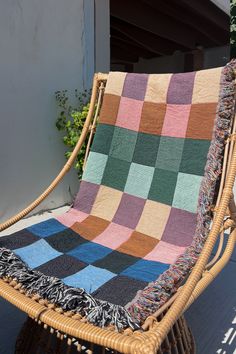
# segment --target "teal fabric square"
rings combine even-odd
[[[162,136],[164,137],[161,137],[158,151],[156,163],[156,167],[166,170],[178,172],[181,161],[184,143],[184,139],[182,138],[178,138],[168,137]]]
[[[138,133],[138,135],[135,149],[134,153],[133,162],[143,165],[146,165],[154,167],[156,162],[158,148],[160,140],[160,137],[156,135],[147,134],[143,133]]]
[[[110,150],[109,155],[115,158],[119,158],[119,159],[131,162],[132,160],[136,142],[138,133],[137,132],[122,128],[118,127],[115,127]]]
[[[105,167],[107,162],[108,156],[106,155],[94,152],[90,152],[86,165],[85,171],[84,171],[82,179],[88,182],[94,183],[97,184],[101,184]]]
[[[131,163],[127,181],[125,187],[124,191],[129,194],[146,199],[148,195],[152,181],[155,168],[134,163]]]
[[[116,158],[113,158],[109,156],[108,159],[104,173],[102,180],[102,184],[109,187],[117,189],[123,191],[125,186],[130,166],[130,163],[126,161],[120,160]]]
[[[171,205],[173,200],[176,184],[178,173],[176,172],[164,170],[156,168],[154,174],[150,190],[148,197],[148,199],[154,200],[164,204]]]
[[[210,141],[204,140],[185,139],[183,151],[182,158],[179,171],[182,172],[190,174],[203,176],[204,174],[204,170],[206,163],[207,156],[210,144]]]
[[[110,125],[103,124],[99,124],[96,130],[96,134],[95,134],[93,142],[91,147],[91,151],[92,151],[108,155],[109,153],[110,148],[114,130],[114,126]]]
[[[28,246],[24,247],[14,250],[14,251],[29,267],[34,268],[35,268],[59,256],[63,254],[62,253],[57,251],[53,248],[43,239],[40,240]]]
[[[199,191],[202,180],[203,177],[195,175],[189,174],[179,173],[178,176],[173,202],[172,206],[176,208],[177,208],[191,212],[196,213],[198,200]]]
[[[63,279],[63,280],[66,285],[78,288],[82,288],[89,293],[92,293],[104,284],[111,279],[117,275],[107,270],[95,267],[91,265],[88,266],[75,274],[74,274]]]

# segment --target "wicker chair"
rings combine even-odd
[[[201,183],[197,214],[198,228],[195,232],[195,243],[187,242],[185,247],[176,247],[175,259],[169,268],[163,268],[162,273],[157,280],[152,279],[144,290],[140,290],[128,308],[129,312],[122,312],[120,323],[126,323],[123,327],[111,317],[110,325],[103,327],[92,317],[58,305],[58,301],[52,301],[47,297],[25,285],[20,276],[12,267],[15,263],[22,265],[12,252],[2,248],[0,262],[0,295],[26,313],[29,317],[19,336],[16,347],[16,353],[52,353],[56,342],[56,353],[72,353],[75,347],[80,351],[87,350],[87,353],[110,351],[124,353],[195,353],[194,340],[183,316],[186,310],[222,270],[229,260],[234,249],[236,238],[235,226],[236,210],[232,192],[236,173],[236,148],[235,144],[236,130],[236,122],[234,118],[235,94],[235,77],[236,61],[231,61],[226,67],[187,74],[138,75],[119,73],[104,74],[98,73],[94,77],[90,108],[81,136],[71,156],[57,177],[45,191],[27,208],[1,225],[0,230],[4,230],[27,215],[46,198],[70,169],[88,134],[89,138],[86,155],[86,166],[83,179],[89,185],[95,182],[91,177],[94,171],[101,171],[101,166],[91,157],[90,151],[98,155],[103,153],[101,147],[108,144],[109,129],[115,125],[112,120],[117,119],[115,129],[128,130],[130,136],[124,141],[126,154],[133,133],[147,135],[177,138],[183,143],[185,139],[203,141],[209,148],[204,177]],[[84,192],[82,182],[78,196],[73,204],[77,211],[70,214],[70,225],[66,215],[57,220],[65,226],[60,229],[62,235],[70,227],[88,241],[92,239],[81,217],[87,208],[90,198],[90,210],[94,205],[90,192]],[[0,238],[0,247],[17,249],[16,254],[21,256],[20,248],[26,245],[20,243],[21,233],[14,235]],[[138,187],[139,199],[151,200],[154,206],[157,201],[144,195],[146,181],[142,179],[136,170],[133,175],[140,179]],[[183,204],[186,212],[190,213],[192,206],[188,210],[184,196],[179,203],[167,200],[166,204],[177,209]],[[192,175],[195,168],[194,162],[199,161],[197,148],[194,156],[185,158],[194,169],[187,173]],[[134,178],[124,194],[134,194]],[[211,259],[212,250],[219,239],[219,247],[215,257]],[[137,111],[142,111],[143,124],[137,124]],[[224,231],[231,230],[223,250]],[[113,166],[110,170],[113,179],[120,170]],[[197,171],[197,178],[189,185],[195,188],[201,174]],[[156,253],[152,259],[150,249],[145,261],[156,260]],[[151,90],[140,95],[144,83]],[[152,248],[157,250],[157,237],[149,235],[156,243]],[[121,154],[119,141],[115,145],[118,150],[111,150]],[[164,104],[165,119],[159,116]],[[113,216],[113,222],[121,225],[120,219]],[[177,128],[173,129],[173,119],[177,119]],[[114,209],[113,200],[109,200],[109,208]],[[17,240],[17,246],[11,247],[13,238]],[[36,275],[23,266],[25,273]],[[102,130],[101,125],[106,126],[108,136]],[[214,131],[211,144],[206,143]],[[155,129],[155,124],[162,130],[159,134]],[[183,227],[189,222],[183,217]],[[146,247],[140,238],[140,247]],[[170,229],[173,235],[176,224]],[[183,184],[188,189],[188,179]],[[162,158],[161,169],[165,170],[164,166]],[[144,103],[152,104],[148,109]],[[157,101],[153,99],[158,91]],[[204,225],[203,229],[199,229],[199,224]],[[127,120],[127,110],[131,119]],[[204,120],[211,122],[205,126]],[[118,160],[122,162],[122,157],[118,155]],[[121,188],[113,188],[120,193]],[[119,244],[127,242],[128,237]],[[98,119],[100,124],[95,130]],[[155,146],[151,144],[151,149],[155,150]],[[171,169],[175,162],[171,160]],[[95,223],[100,221],[97,215]],[[139,227],[139,236],[143,234]],[[186,124],[191,121],[191,128]],[[201,84],[204,77],[205,86]],[[119,114],[117,106],[123,113]],[[129,316],[124,320],[122,315]],[[186,230],[184,236],[189,237]],[[92,138],[96,129],[95,139]],[[157,111],[155,104],[159,104]],[[209,102],[211,109],[207,106]]]

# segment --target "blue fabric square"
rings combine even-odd
[[[92,242],[88,242],[81,245],[67,253],[68,254],[75,257],[80,260],[86,263],[92,263],[98,260],[99,259],[103,258],[113,251],[112,249],[103,246]]]
[[[159,275],[169,268],[169,264],[166,264],[158,262],[146,260],[139,260],[139,261],[129,267],[121,273],[121,275],[125,275],[132,278],[144,281],[149,282],[156,280]]]
[[[67,285],[72,286],[78,288],[84,288],[88,293],[92,293],[93,292],[111,279],[117,275],[107,270],[95,267],[91,265],[90,265],[88,266],[82,270],[74,274],[63,279],[64,283]]]
[[[21,258],[29,267],[34,268],[35,268],[59,256],[63,254],[53,249],[45,240],[42,239],[28,246],[14,250],[14,251],[17,255],[21,257]]]
[[[26,229],[28,230],[34,234],[39,236],[42,237],[46,237],[56,233],[64,230],[68,228],[62,224],[55,219],[50,219],[43,222],[33,225]]]

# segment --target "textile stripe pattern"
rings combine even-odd
[[[98,126],[78,194],[75,199],[74,206],[65,214],[57,218],[33,226],[10,236],[0,238],[0,247],[9,248],[31,268],[50,276],[60,278],[66,286],[85,289],[86,293],[97,299],[126,308],[134,321],[142,322],[146,316],[162,305],[179,286],[195,262],[202,248],[211,219],[210,206],[213,202],[216,183],[220,174],[224,141],[229,132],[233,108],[232,63],[222,72],[222,68],[213,69],[181,74],[130,74],[118,72],[111,72],[108,77]],[[231,99],[223,126],[221,116],[216,115],[219,108],[219,93]],[[214,169],[214,176],[209,176],[210,163],[204,177],[204,171],[207,160],[212,159],[212,150],[218,162],[218,170]]]

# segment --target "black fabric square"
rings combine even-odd
[[[67,252],[86,242],[88,242],[87,241],[71,229],[67,229],[65,230],[60,232],[52,235],[44,239],[53,247],[53,248],[60,252],[66,253]]]
[[[6,236],[0,237],[0,247],[4,247],[12,250],[27,246],[39,240],[41,238],[33,234],[26,229],[22,229],[24,230],[19,231],[8,236]]]
[[[140,258],[132,256],[127,254],[121,253],[117,251],[113,251],[113,252],[109,254],[105,257],[104,258],[93,263],[94,266],[106,269],[112,272],[117,274],[123,271],[130,266],[138,261]]]
[[[143,289],[148,283],[143,281],[137,280],[124,276],[119,275],[110,280],[91,294],[98,299],[110,302],[119,305],[124,306],[134,298],[138,290]]]
[[[54,276],[62,279],[66,277],[76,273],[81,270],[87,266],[87,264],[82,262],[71,256],[67,255],[62,255],[36,268],[38,270],[44,274],[50,276]]]

